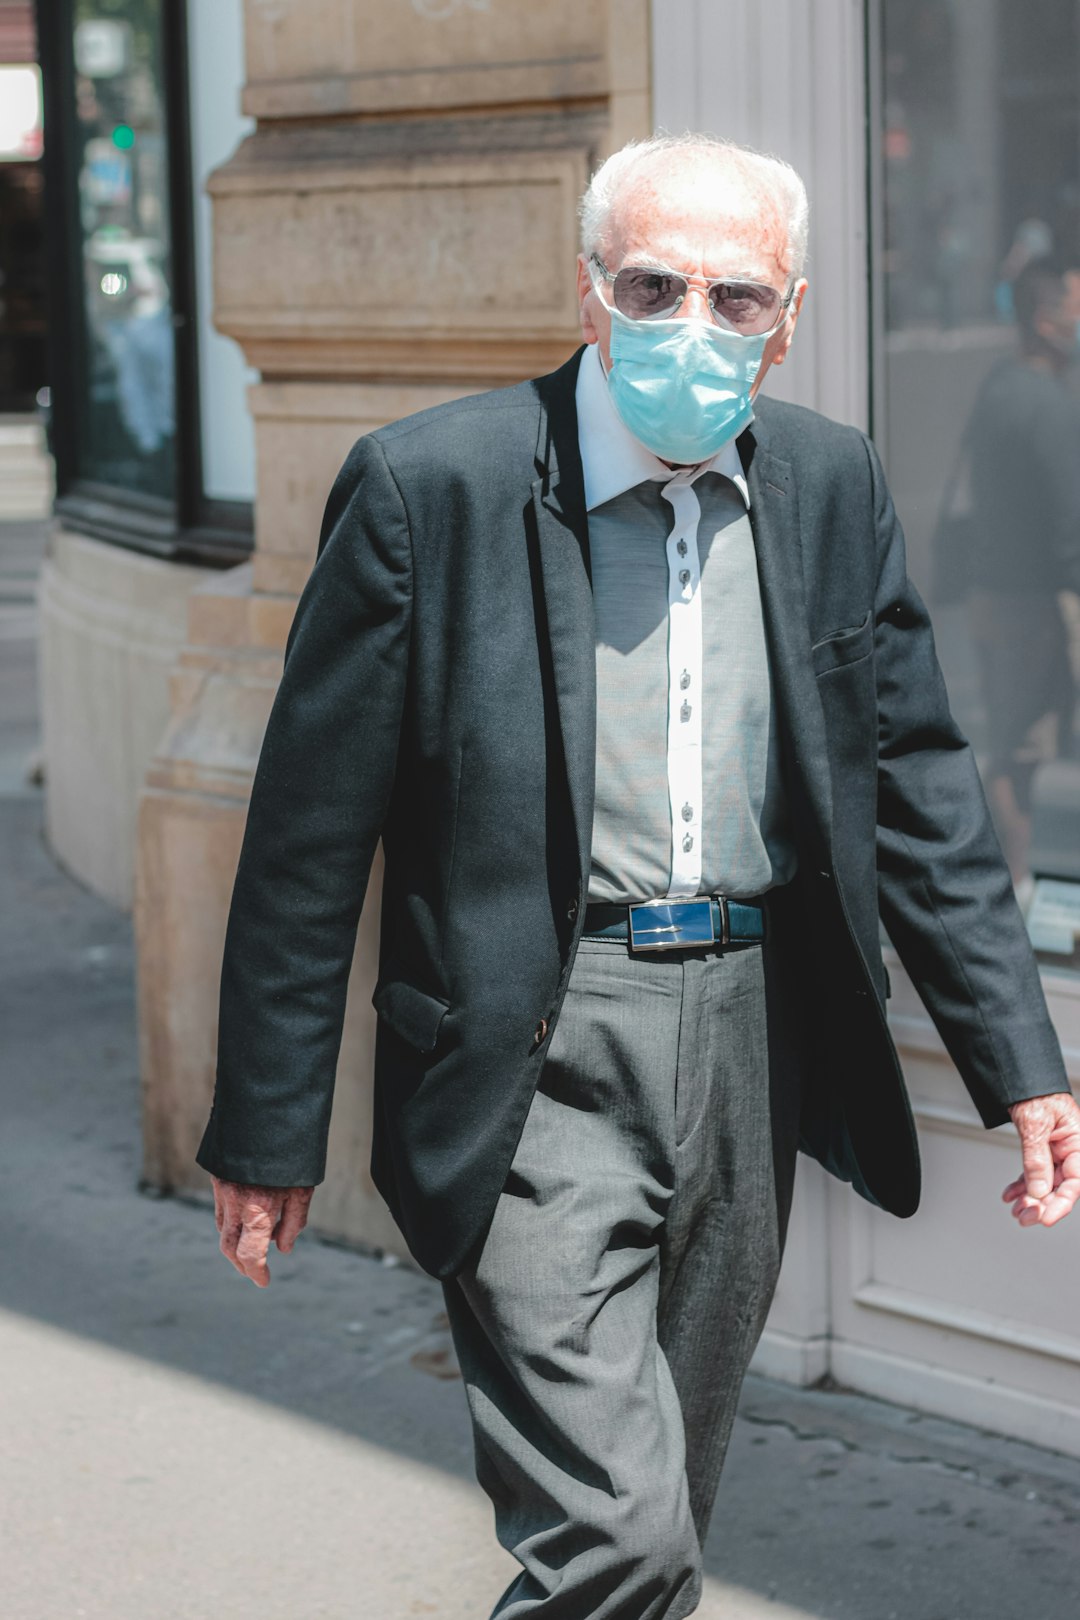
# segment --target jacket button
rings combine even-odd
[[[534,1047],[539,1047],[546,1038],[549,1026],[547,1018],[540,1018],[534,1034]]]
[[[572,922],[575,920],[578,913],[579,905],[576,897],[571,897],[567,907],[567,918]]]

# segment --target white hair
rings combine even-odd
[[[655,159],[663,156],[710,155],[727,160],[741,177],[772,198],[786,223],[790,258],[790,283],[794,283],[802,274],[806,259],[809,222],[809,206],[805,185],[795,169],[781,159],[709,134],[688,132],[680,135],[661,133],[645,140],[629,142],[609,157],[593,175],[579,206],[582,249],[587,256],[605,247],[615,205],[634,179],[635,172],[653,165]]]

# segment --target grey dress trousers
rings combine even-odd
[[[767,944],[634,956],[621,942],[583,939],[524,1130],[490,1224],[459,1275],[443,1285],[473,1425],[477,1477],[494,1505],[497,1537],[523,1567],[491,1612],[503,1620],[680,1620],[698,1607],[702,1585],[701,1553],[744,1374],[762,1329],[777,1278],[794,1181],[803,1054],[798,935],[786,914],[785,891],[774,891]]]

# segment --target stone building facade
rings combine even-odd
[[[553,368],[573,350],[578,336],[573,281],[576,202],[591,166],[615,144],[648,130],[648,17],[638,0],[557,0],[543,8],[420,0],[409,6],[310,0],[301,5],[249,0],[245,14],[246,76],[243,105],[256,129],[213,176],[215,320],[261,375],[250,394],[257,454],[255,548],[249,564],[202,580],[189,596],[186,637],[171,673],[171,714],[147,773],[139,811],[136,902],[146,1114],[146,1174],[156,1185],[190,1186],[200,1177],[192,1161],[212,1085],[217,968],[250,783],[295,602],[310,567],[326,492],[358,434],[435,403]],[[362,918],[341,1056],[327,1182],[320,1194],[319,1229],[396,1249],[402,1243],[368,1177],[370,1049],[379,885],[375,880]]]

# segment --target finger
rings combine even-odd
[[[310,1192],[305,1189],[295,1189],[287,1194],[275,1236],[278,1249],[284,1253],[291,1251],[299,1234],[306,1224],[311,1197]]]
[[[267,1261],[267,1255],[277,1213],[262,1207],[248,1205],[244,1211],[243,1225],[236,1251],[237,1260],[243,1273],[258,1286],[264,1287],[269,1284],[270,1276]]]
[[[1054,1164],[1048,1135],[1041,1134],[1022,1139],[1022,1148],[1024,1179],[1028,1195],[1036,1200],[1045,1197],[1051,1192],[1053,1186]]]
[[[1051,1135],[1049,1143],[1053,1164],[1052,1185],[1045,1196],[1035,1199],[1021,1196],[1013,1207],[1018,1219],[1025,1208],[1034,1208],[1037,1218],[1028,1217],[1021,1223],[1025,1225],[1053,1225],[1071,1211],[1078,1199],[1074,1187],[1080,1188],[1080,1149],[1071,1133],[1063,1140]]]
[[[1040,1216],[1042,1226],[1051,1227],[1071,1212],[1080,1197],[1080,1179],[1066,1180],[1044,1201]]]
[[[225,1210],[219,1245],[221,1252],[235,1268],[243,1274],[243,1268],[237,1257],[237,1249],[242,1233],[242,1224],[238,1212]]]
[[[1025,1193],[1026,1189],[1026,1184],[1022,1177],[1014,1180],[1007,1185],[1002,1194],[1003,1201],[1008,1202],[1012,1202]]]
[[[1080,1185],[1075,1191],[1068,1194],[1053,1192],[1044,1205],[1039,1218],[1042,1226],[1054,1226],[1074,1209],[1080,1194]]]
[[[1054,1168],[1054,1180],[1056,1185],[1065,1179],[1069,1179],[1080,1173],[1080,1152],[1075,1140],[1059,1140],[1051,1138],[1050,1146]]]

